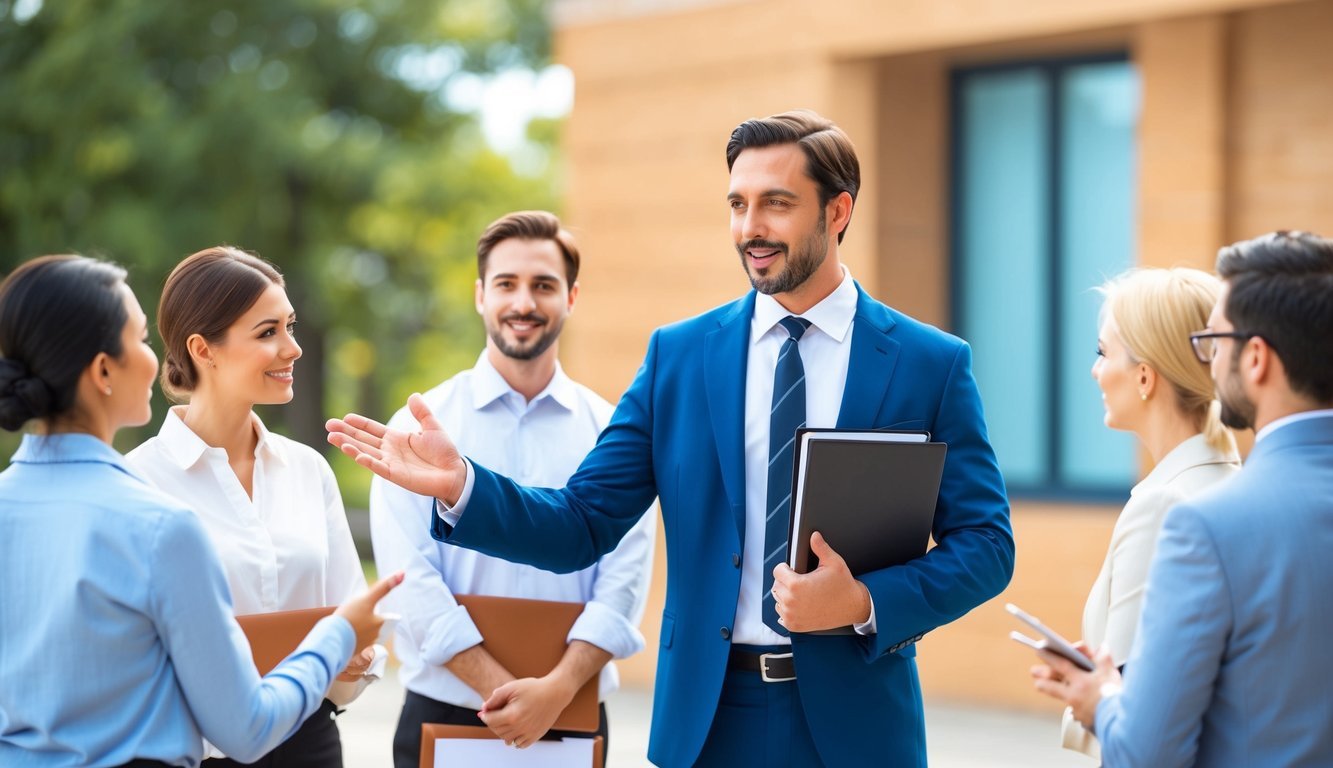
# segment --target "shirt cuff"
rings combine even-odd
[[[865,636],[877,633],[875,608],[872,595],[871,600],[871,606],[870,614],[866,622],[853,624],[854,631],[859,635]]]
[[[436,618],[431,624],[427,632],[427,640],[420,650],[422,660],[429,665],[436,666],[445,664],[460,652],[482,643],[483,639],[464,606],[455,605]]]
[[[474,484],[474,472],[471,462],[464,456],[463,461],[465,465],[465,483],[457,503],[451,506],[440,499],[435,499],[436,513],[442,520],[452,528],[457,525],[471,496]]]
[[[583,611],[575,621],[567,637],[567,643],[576,640],[587,642],[611,654],[613,658],[620,659],[628,657],[644,649],[645,641],[638,629],[630,623],[628,619],[607,605],[596,602],[588,602]]]

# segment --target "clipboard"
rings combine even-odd
[[[544,676],[557,666],[566,651],[568,633],[584,609],[584,604],[481,595],[455,595],[456,602],[464,606],[483,639],[482,647],[517,678]],[[593,675],[582,687],[552,725],[552,729],[592,733],[598,730],[600,719],[598,704],[599,675]]]
[[[465,739],[494,741],[505,756],[515,762],[531,764],[535,768],[544,765],[539,754],[530,754],[530,750],[516,750],[505,746],[496,734],[487,727],[423,723],[421,737],[420,768],[436,768],[436,739]],[[604,765],[604,739],[598,735],[589,739],[592,743],[592,757],[591,768],[598,768]]]
[[[292,654],[318,622],[335,611],[338,606],[325,607],[235,616],[237,621],[250,644],[254,663],[261,677],[266,675],[283,660]]]

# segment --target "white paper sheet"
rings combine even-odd
[[[592,765],[593,753],[593,739],[583,738],[566,738],[559,741],[539,741],[524,749],[509,747],[500,739],[485,739],[449,738],[435,740],[435,768],[462,768],[476,766],[488,768],[588,768]]]

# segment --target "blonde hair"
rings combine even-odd
[[[1221,281],[1210,273],[1188,268],[1139,268],[1127,271],[1109,281],[1099,289],[1106,298],[1102,313],[1114,320],[1121,340],[1135,361],[1147,364],[1169,383],[1181,411],[1192,418],[1211,447],[1224,452],[1236,450],[1233,434],[1220,422],[1220,409],[1208,366],[1199,362],[1192,349],[1188,334],[1204,329],[1220,293]]]

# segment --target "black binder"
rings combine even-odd
[[[810,552],[809,535],[819,530],[831,547],[845,559],[853,576],[907,562],[926,553],[947,449],[946,443],[929,442],[929,434],[866,430],[798,429],[794,453],[792,506],[788,540],[788,564],[800,574],[817,568],[817,558]],[[843,634],[853,631],[848,627],[829,632]]]

